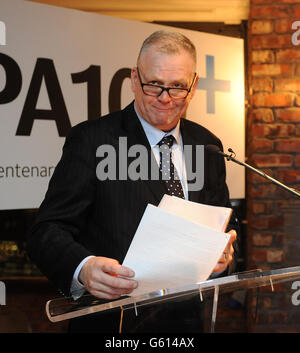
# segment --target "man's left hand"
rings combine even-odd
[[[222,255],[214,269],[213,272],[220,272],[224,271],[227,267],[232,261],[233,259],[234,251],[233,244],[237,237],[237,234],[235,230],[231,230],[227,233],[230,234],[230,238],[226,247]]]

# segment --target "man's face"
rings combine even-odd
[[[167,87],[171,87],[190,88],[195,72],[195,64],[190,54],[183,50],[177,54],[169,54],[158,52],[153,46],[141,54],[138,65],[141,81],[145,83],[155,84]],[[195,91],[198,80],[197,76],[191,91],[185,99],[175,99],[170,97],[167,91],[163,91],[159,97],[151,96],[144,94],[138,77],[137,68],[133,68],[131,75],[131,83],[132,89],[135,95],[135,105],[138,112],[143,118],[153,126],[159,129],[166,131],[170,130],[175,127],[178,121],[184,114]]]

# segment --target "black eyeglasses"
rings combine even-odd
[[[191,90],[195,81],[196,76],[196,72],[195,71],[191,86],[188,88],[171,87],[167,87],[159,85],[144,83],[142,82],[139,71],[139,69],[137,66],[137,71],[139,80],[144,94],[151,96],[155,96],[158,97],[164,92],[162,91],[167,91],[168,94],[171,98],[176,99],[184,99],[187,97]]]

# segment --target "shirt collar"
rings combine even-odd
[[[134,107],[135,111],[142,126],[149,142],[150,146],[153,147],[157,145],[161,140],[164,136],[173,135],[175,139],[174,145],[181,145],[180,130],[180,119],[177,124],[172,130],[167,132],[167,133],[161,130],[156,128],[149,123],[139,115],[134,105]]]

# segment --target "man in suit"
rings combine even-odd
[[[105,145],[111,146],[116,152],[116,176],[120,173],[119,166],[125,152],[120,147],[120,138],[126,138],[127,148],[137,145],[145,146],[149,155],[148,166],[155,160],[160,166],[158,144],[163,137],[172,135],[172,151],[176,173],[181,180],[182,192],[185,198],[192,201],[214,205],[230,207],[229,195],[225,180],[225,161],[217,155],[205,153],[204,176],[204,184],[201,190],[189,190],[189,175],[186,174],[183,150],[186,145],[192,146],[213,144],[222,149],[221,141],[205,128],[184,118],[189,104],[195,92],[198,80],[196,72],[196,53],[194,45],[183,35],[166,31],[160,31],[154,33],[145,40],[138,57],[137,66],[132,69],[131,85],[136,99],[123,110],[113,113],[94,121],[86,121],[72,128],[63,148],[63,155],[55,170],[46,195],[28,238],[28,250],[31,258],[40,268],[43,273],[67,296],[71,294],[75,297],[86,290],[96,297],[108,300],[113,300],[132,292],[139,284],[134,279],[134,270],[121,265],[143,214],[148,203],[158,205],[164,194],[170,191],[165,180],[151,180],[151,176],[145,180],[132,180],[128,177],[100,180],[96,170],[104,157],[96,153],[99,147]],[[141,326],[134,318],[129,317],[127,325],[129,331],[163,329],[167,330],[168,321],[172,314],[172,305],[167,308],[151,310],[144,309],[147,323]],[[118,313],[106,313],[93,317],[88,317],[72,321],[73,331],[84,331],[88,326],[93,330],[113,332],[118,326]],[[234,255],[233,243],[236,239],[235,224],[230,224],[230,240],[224,254],[214,269],[215,273],[225,273],[232,262]],[[174,326],[174,331],[183,330],[183,317],[177,317],[178,324]],[[133,159],[127,156],[125,151],[128,166]],[[177,312],[183,314],[185,309],[176,308]],[[156,311],[161,312],[160,316],[153,315]],[[191,328],[193,324],[188,323],[187,330]]]

